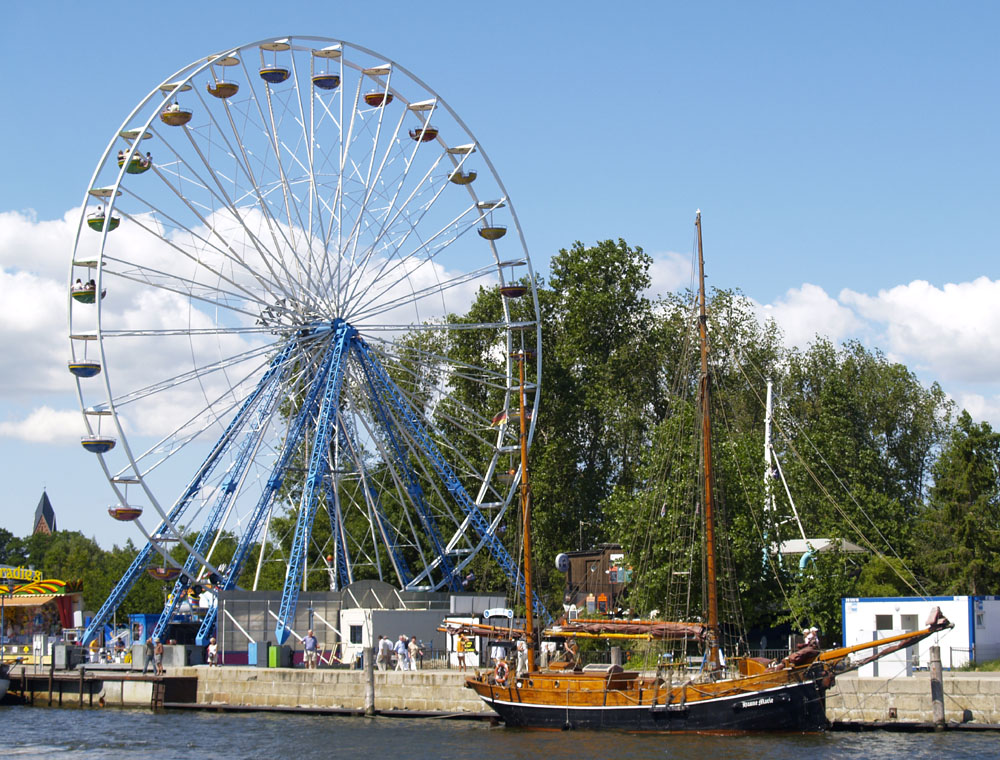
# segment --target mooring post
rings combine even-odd
[[[621,658],[621,648],[618,646],[612,646],[610,652],[611,664],[620,666],[622,665]]]
[[[375,716],[375,696],[374,673],[374,648],[370,646],[363,649],[363,659],[365,675],[365,715],[370,716]]]
[[[53,653],[50,659],[50,663],[48,679],[48,706],[52,706],[53,696],[53,684],[54,676],[55,658]]]
[[[929,665],[932,706],[932,720],[936,731],[943,731],[945,727],[945,713],[943,693],[942,667],[939,646],[930,646],[929,651]]]
[[[84,705],[83,695],[84,691],[85,667],[81,665],[79,672],[79,707],[82,709]]]

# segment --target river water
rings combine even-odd
[[[70,758],[84,760],[134,758],[220,760],[296,760],[356,758],[360,760],[542,759],[551,760],[666,758],[673,760],[839,760],[846,758],[898,760],[989,758],[1000,756],[1000,742],[995,734],[948,733],[944,734],[832,733],[811,735],[745,736],[636,735],[612,733],[530,731],[492,727],[482,721],[350,717],[264,713],[226,713],[175,711],[154,714],[145,710],[0,707],[3,736],[0,757],[22,760],[26,758]]]

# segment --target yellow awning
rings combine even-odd
[[[18,596],[4,596],[3,603],[4,607],[23,606],[40,606],[53,600],[62,595],[30,595]]]

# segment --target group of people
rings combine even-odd
[[[94,279],[91,279],[84,284],[80,278],[77,278],[72,289],[75,292],[96,292],[96,283]]]
[[[142,167],[149,167],[151,164],[151,153],[147,151],[144,157],[139,153],[131,160],[138,161]],[[125,150],[119,150],[118,155],[118,160],[121,164],[124,162],[126,155]]]
[[[165,670],[163,666],[163,658],[164,648],[162,643],[159,638],[149,637],[145,643],[145,658],[143,672],[145,676],[151,663],[154,667],[154,676],[161,676],[165,675]]]
[[[400,671],[410,670],[415,671],[420,669],[420,665],[424,654],[419,641],[415,636],[407,637],[401,634],[394,643],[388,636],[379,635],[377,650],[376,663],[380,671],[385,671],[392,667],[393,657],[395,657],[395,670]]]

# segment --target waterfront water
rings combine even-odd
[[[267,713],[223,713],[176,711],[154,714],[144,710],[89,710],[30,707],[0,707],[0,720],[4,727],[1,756],[17,760],[63,758],[98,760],[128,758],[227,760],[311,760],[315,758],[357,758],[364,760],[438,760],[499,758],[517,760],[580,760],[584,758],[699,760],[839,760],[846,758],[894,760],[990,758],[1000,756],[1000,738],[993,734],[902,734],[884,733],[763,736],[674,736],[579,732],[540,732],[491,727],[483,722],[415,719],[342,717]]]

